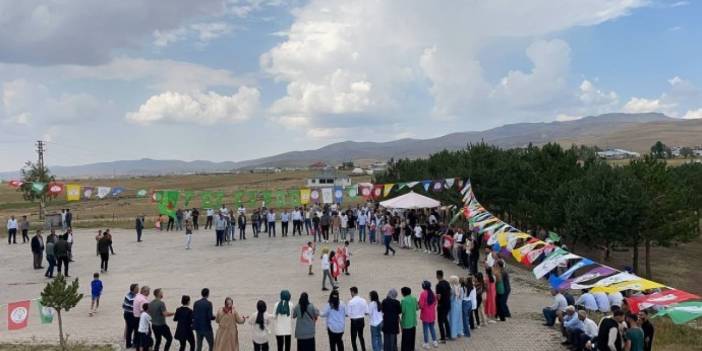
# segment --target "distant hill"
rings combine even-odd
[[[676,119],[657,113],[631,114],[615,113],[596,116],[591,116],[572,121],[541,123],[522,123],[507,125],[483,131],[458,132],[431,139],[414,139],[408,138],[385,142],[363,142],[347,141],[331,144],[315,150],[293,151],[267,157],[237,162],[227,162],[160,160],[146,159],[106,162],[76,166],[51,166],[52,172],[61,178],[90,176],[95,177],[152,175],[179,174],[202,172],[225,172],[238,169],[248,169],[258,167],[303,167],[320,160],[334,165],[349,160],[382,160],[423,157],[445,149],[454,150],[463,148],[469,143],[477,143],[481,141],[505,148],[521,147],[530,144],[540,145],[550,142],[558,142],[565,145],[578,144],[618,147],[645,153],[655,141],[660,140],[669,145],[693,145],[702,144],[702,120],[686,120]],[[18,176],[16,172],[0,173],[0,178],[7,179]]]

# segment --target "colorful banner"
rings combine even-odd
[[[184,204],[183,206],[187,208],[189,205],[193,197],[194,193],[193,191],[184,191],[183,196]]]
[[[322,195],[322,202],[325,204],[332,204],[333,202],[333,189],[329,187],[326,187],[321,189]]]
[[[593,292],[603,292],[610,293],[627,290],[642,291],[661,288],[665,287],[665,285],[645,279],[638,278],[640,279],[635,279],[618,283],[614,283],[606,286],[597,286],[592,289]]]
[[[44,306],[42,305],[41,300],[38,300],[37,303],[38,310],[40,319],[42,324],[50,324],[52,323],[55,310],[53,308]]]
[[[101,199],[102,199],[109,195],[111,190],[111,187],[107,187],[101,186],[97,188],[97,197]]]
[[[287,191],[287,196],[289,205],[293,207],[297,207],[301,206],[300,192],[301,191],[292,189]]]
[[[218,191],[213,193],[213,204],[215,207],[213,208],[221,208],[224,202],[224,197],[225,195],[223,191]]]
[[[275,196],[275,203],[276,207],[285,207],[286,205],[286,196],[287,192],[284,190],[280,189],[276,191]]]
[[[126,190],[122,187],[118,187],[120,186],[113,188],[111,192],[111,196],[114,197],[118,197]]]
[[[257,202],[259,197],[257,192],[255,191],[249,191],[246,193],[247,205],[248,207],[253,208],[257,207]]]
[[[358,186],[350,186],[346,188],[346,192],[347,192],[349,198],[352,199],[356,198],[358,195]]]
[[[38,182],[33,182],[32,185],[31,189],[36,193],[40,193],[43,192],[46,185],[46,183]]]
[[[48,191],[51,196],[57,196],[61,193],[63,192],[64,188],[63,184],[55,182],[51,182],[53,183],[49,183],[48,188],[49,186]]]
[[[571,289],[588,289],[596,287],[605,287],[614,284],[631,281],[639,279],[636,275],[626,272],[620,272],[620,273],[613,275],[598,281],[594,283],[589,284],[583,283],[575,283],[571,284]]]
[[[612,275],[618,273],[618,271],[610,267],[600,265],[575,278],[568,279],[559,285],[559,289],[571,289],[571,284],[578,284],[582,283],[587,284],[591,284],[595,283],[600,280]]]
[[[374,184],[373,187],[372,191],[372,195],[371,195],[373,199],[377,200],[382,198],[384,189],[384,185],[382,184]]]
[[[30,305],[30,300],[16,302],[8,304],[8,315],[7,322],[8,330],[17,330],[26,328],[28,320],[29,311]]]
[[[300,201],[302,205],[306,205],[310,203],[310,189],[306,188],[302,188],[304,189],[300,189]]]
[[[443,190],[444,189],[443,182],[444,181],[434,181],[432,186],[432,190],[435,192],[439,192]]]
[[[372,193],[372,185],[359,185],[358,188],[358,193],[367,200],[371,197]]]
[[[641,310],[647,309],[654,306],[666,306],[690,300],[696,300],[701,299],[700,296],[676,289],[671,289],[647,295],[633,296],[627,298],[630,309],[632,313],[637,313]]]
[[[200,195],[201,207],[207,209],[211,209],[213,208],[212,193],[209,191],[202,191],[204,192],[200,192]]]
[[[310,201],[315,204],[317,204],[320,202],[321,198],[321,193],[319,189],[312,189],[310,193]]]
[[[426,193],[429,189],[431,185],[432,181],[430,180],[425,180],[421,182],[424,188],[424,190]]]
[[[685,324],[695,319],[702,317],[702,302],[696,301],[691,302],[684,302],[673,305],[657,313],[654,317],[666,316],[670,317],[674,324]]]
[[[160,214],[166,215],[170,217],[175,217],[176,210],[179,197],[180,193],[179,191],[164,191],[162,194],[161,200],[159,203],[159,208]]]
[[[83,187],[82,195],[83,199],[91,199],[95,191],[96,190],[92,187]]]
[[[387,197],[390,193],[395,184],[391,183],[387,184],[385,184],[383,188],[383,197]]]
[[[81,191],[80,185],[76,184],[69,184],[67,185],[66,186],[66,200],[69,201],[79,201],[81,197]]]
[[[334,199],[335,203],[340,204],[344,203],[343,202],[344,192],[342,187],[340,186],[336,186],[334,189]]]
[[[23,182],[20,180],[10,180],[8,183],[9,186],[13,188],[18,188],[22,186]]]

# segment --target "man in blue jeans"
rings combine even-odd
[[[562,295],[558,289],[551,289],[551,294],[554,298],[554,302],[552,306],[546,307],[542,310],[545,320],[544,325],[550,327],[554,326],[556,319],[562,317],[563,313],[568,305],[566,300],[563,294]]]

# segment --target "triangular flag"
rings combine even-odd
[[[409,182],[405,184],[410,188],[411,188],[415,187],[418,184],[420,183],[417,181],[411,181],[413,182]]]
[[[105,198],[110,192],[111,188],[112,187],[98,187],[97,190],[97,197],[101,199]]]
[[[42,324],[51,324],[53,320],[54,313],[54,309],[50,307],[43,306],[40,299],[38,302],[37,300],[37,305],[39,313],[39,316]]]
[[[139,197],[143,197],[147,195],[147,190],[143,189],[139,189],[141,190],[138,190],[136,194],[138,198]]]
[[[40,182],[33,182],[32,185],[32,190],[37,193],[42,193],[46,185],[46,183]]]
[[[398,190],[400,190],[406,187],[407,185],[407,183],[398,183],[397,186],[398,186]]]
[[[455,178],[446,178],[445,180],[446,188],[448,189],[452,188],[455,183]]]
[[[443,190],[443,181],[435,181],[433,184],[433,190],[434,192],[438,192]]]
[[[386,184],[384,185],[383,196],[386,197],[387,197],[390,192],[394,186],[395,184],[393,183],[389,183],[391,184]]]
[[[113,188],[111,192],[111,196],[114,197],[118,197],[126,190],[122,187],[118,187],[120,186]]]
[[[8,304],[8,313],[7,324],[8,330],[17,330],[21,329],[26,328],[29,314],[30,300],[22,301]]]
[[[425,191],[428,191],[430,186],[431,186],[432,181],[430,180],[426,180],[422,181],[422,183],[423,186]]]

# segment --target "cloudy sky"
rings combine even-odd
[[[343,140],[382,141],[405,137],[426,138],[457,131],[486,129],[507,123],[564,120],[615,111],[634,112],[659,111],[678,118],[702,118],[702,1],[628,0],[493,0],[489,1],[361,0],[132,0],[110,1],[80,0],[0,0],[0,171],[18,169],[26,159],[34,159],[33,142],[39,138],[48,141],[47,163],[66,165],[144,157],[176,159],[243,160],[295,149],[308,149]]]

